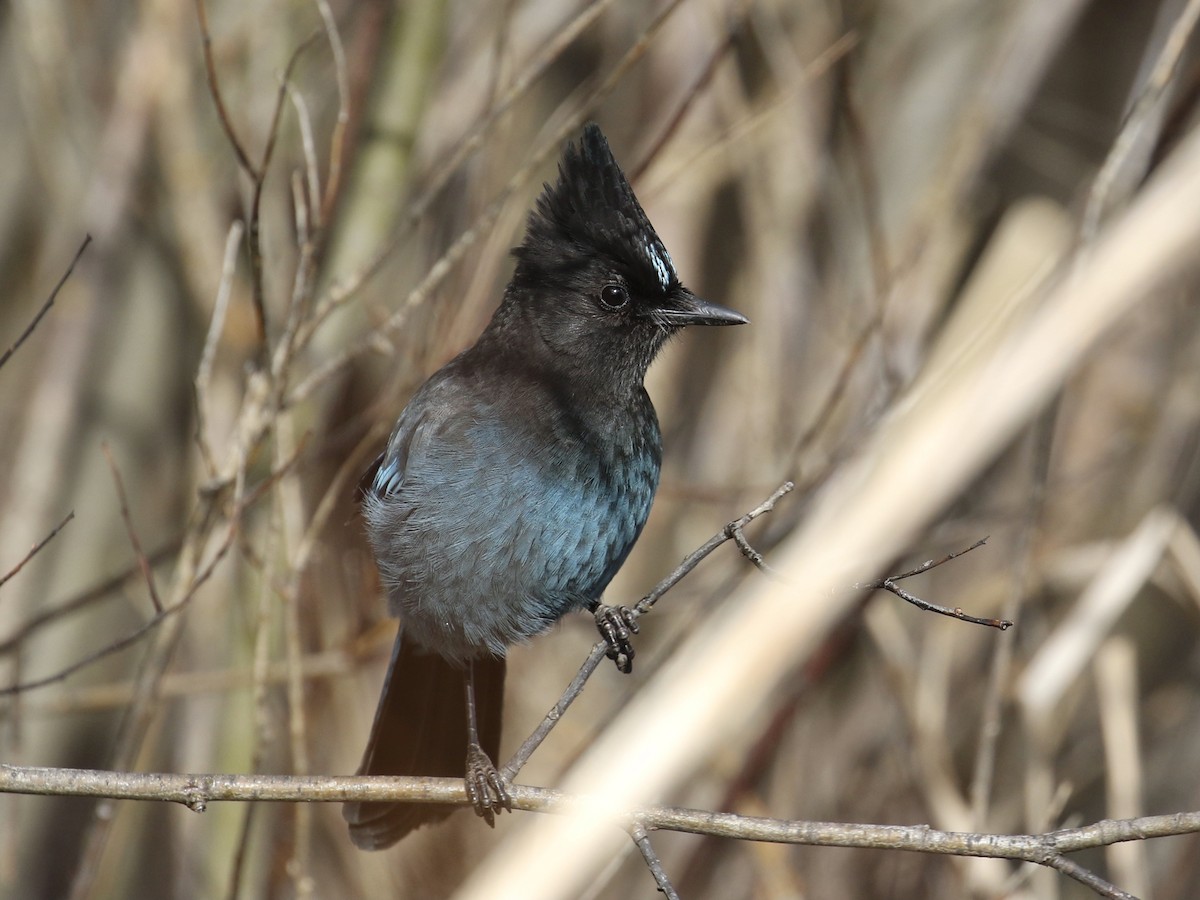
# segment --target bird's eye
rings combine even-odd
[[[610,283],[605,285],[600,291],[599,298],[601,305],[606,309],[612,311],[620,310],[627,305],[629,301],[629,297],[625,288],[617,284]]]

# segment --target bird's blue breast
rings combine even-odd
[[[572,417],[551,395],[541,396],[534,389],[501,404],[436,387],[405,413],[364,506],[369,534],[395,609],[412,639],[451,658],[464,659],[485,652],[501,654],[508,645],[539,633],[567,612],[598,599],[627,556],[647,519],[660,474],[660,441],[657,420],[645,394],[601,431]]]

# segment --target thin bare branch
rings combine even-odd
[[[193,383],[196,402],[196,441],[209,478],[214,477],[216,472],[211,443],[207,431],[208,394],[216,352],[223,332],[236,268],[238,251],[244,230],[244,225],[239,219],[231,224],[227,235],[219,285],[207,334]]]
[[[212,49],[212,42],[204,0],[194,0],[201,35],[203,56],[208,87],[216,108],[219,121],[240,165],[250,178],[255,181],[259,180],[259,172],[252,163],[243,147],[230,118],[220,89],[218,76]]]
[[[159,613],[133,631],[111,642],[98,650],[86,655],[46,676],[17,682],[0,689],[0,696],[13,696],[48,686],[64,680],[79,671],[101,660],[132,646],[151,633],[162,623],[185,607],[185,603],[177,603],[165,608]]]
[[[795,487],[790,481],[780,486],[761,504],[715,534],[699,548],[687,556],[674,571],[661,581],[629,611],[635,619],[650,611],[658,600],[695,568],[700,562],[720,546],[731,539],[734,531],[739,531],[755,519],[773,510],[777,502]],[[504,766],[501,773],[505,779],[511,781],[553,729],[562,716],[582,691],[586,683],[609,651],[609,644],[603,640],[596,643],[575,676],[565,689],[549,712]]]
[[[871,583],[868,587],[877,585],[881,587],[884,580],[895,582],[921,574],[941,566],[986,544],[990,536],[985,536],[964,549],[951,552],[940,558],[927,560],[914,568],[902,573],[890,576],[886,579]]]
[[[644,597],[634,608],[635,614],[639,616],[649,611],[667,591],[672,588],[689,573],[706,557],[724,542],[731,539],[731,531],[744,529],[750,522],[774,510],[775,506],[782,497],[794,490],[794,482],[786,481],[778,488],[762,503],[714,535],[699,548],[683,560],[679,566]]]
[[[107,442],[102,442],[101,448],[109,465],[120,504],[120,510],[135,556],[136,561],[146,583],[154,610],[158,615],[164,611],[154,578],[152,565],[143,550],[132,521],[122,477]]]
[[[792,453],[792,459],[801,460],[832,420],[839,403],[846,398],[849,384],[860,364],[870,343],[878,334],[882,325],[881,316],[877,310],[861,329],[846,354],[835,378],[821,405],[804,431],[796,441]]]
[[[906,572],[855,585],[859,589],[888,591],[920,609],[949,617],[969,623],[983,625],[1005,631],[1014,624],[1011,620],[1003,619],[978,617],[968,614],[958,607],[950,608],[929,602],[901,588],[896,582],[931,570],[985,544],[987,540],[986,536],[965,549],[950,553],[938,560],[929,560]]]
[[[224,536],[206,565],[196,571],[187,588],[178,601],[164,606],[156,615],[130,633],[48,676],[15,683],[0,689],[0,696],[16,695],[61,681],[78,671],[98,661],[135,644],[177,613],[185,609],[203,584],[207,582],[232,545],[236,535],[241,515],[251,505],[283,474],[296,462],[303,450],[303,440],[290,458],[255,487],[253,491],[235,502],[235,509],[229,520]]]
[[[631,181],[637,182],[662,149],[675,133],[696,99],[700,97],[711,82],[721,64],[728,56],[737,38],[745,25],[750,6],[749,0],[740,0],[736,10],[731,13],[724,38],[711,51],[704,67],[698,75],[650,146],[643,154],[641,158],[628,172]]]
[[[1011,581],[1002,610],[1005,618],[1016,622],[1032,580],[1034,552],[1041,532],[1055,424],[1057,420],[1059,403],[1055,402],[1037,421],[1026,440],[1031,464],[1030,488],[1012,550]],[[969,794],[974,827],[983,827],[991,800],[1004,706],[1012,676],[1016,643],[1011,641],[996,641],[981,710],[976,753]]]
[[[341,183],[342,160],[347,128],[349,121],[350,91],[345,52],[335,18],[326,0],[316,0],[333,57],[338,97],[338,110],[334,127],[330,139],[330,155],[327,182],[323,198],[315,194],[312,214],[315,228],[320,228],[330,220]]]
[[[178,601],[161,609],[161,611],[135,630],[47,676],[20,682],[0,688],[0,696],[11,696],[44,687],[63,680],[98,661],[132,646],[157,629],[161,624],[186,608],[197,591],[209,578],[232,544],[236,522],[236,518],[231,523],[224,540],[217,548],[208,564],[198,572],[189,589]]]
[[[91,236],[87,234],[62,276],[27,327],[17,339],[0,357],[0,369],[4,366],[16,351],[30,336],[53,305],[60,291],[72,273],[83,253],[92,240]]]
[[[740,525],[735,522],[728,525],[726,530],[729,536],[735,543],[744,556],[761,571],[772,575],[774,570],[766,563],[762,555],[749,544]]]
[[[302,94],[289,84],[286,89],[296,111],[305,163],[306,191],[294,201],[297,205],[296,214],[298,221],[302,215],[306,226],[298,231],[300,244],[306,243],[310,238],[311,232],[321,224],[321,189],[315,139],[308,107]]]
[[[141,573],[140,565],[136,562],[123,571],[78,594],[70,599],[56,605],[46,607],[23,623],[16,631],[0,641],[0,654],[12,653],[34,632],[109,596]],[[176,539],[148,554],[151,564],[157,566],[178,552],[181,542]]]
[[[72,510],[43,538],[35,544],[31,548],[21,560],[16,563],[14,567],[0,577],[0,587],[21,571],[23,567],[47,545],[75,516],[74,510]],[[4,645],[0,643],[0,652],[4,651]]]
[[[959,607],[950,608],[929,602],[903,589],[886,578],[881,584],[873,585],[879,589],[889,591],[909,603],[924,611],[932,612],[972,624],[977,624],[995,628],[1004,631],[1011,627],[1014,623],[1008,620],[994,618],[978,617],[968,614]]]
[[[253,303],[258,333],[259,362],[264,369],[268,359],[267,328],[260,234],[261,207],[267,172],[277,143],[283,109],[286,103],[292,72],[304,52],[315,43],[321,32],[316,30],[297,46],[289,60],[281,77],[260,165],[254,178],[253,192],[247,232]]]
[[[1200,18],[1200,0],[1188,0],[1172,24],[1145,82],[1093,183],[1084,212],[1080,233],[1085,244],[1093,242],[1106,215],[1114,205],[1126,201],[1137,180],[1143,176],[1151,157],[1154,132],[1161,129],[1167,89],[1179,70],[1181,60]],[[1140,145],[1145,151],[1140,159],[1135,155]]]
[[[501,776],[507,781],[511,782],[528,761],[532,755],[562,718],[568,708],[581,693],[587,682],[606,656],[609,648],[607,642],[601,641],[595,644],[575,676],[563,691],[558,700],[534,730],[525,740],[501,770]]]
[[[636,822],[630,830],[631,838],[641,854],[657,885],[658,891],[668,900],[679,900],[679,895],[673,886],[660,860],[649,839],[649,835],[646,829],[640,822]]]
[[[1045,864],[1092,889],[1095,893],[1110,900],[1138,900],[1137,897],[1118,888],[1089,870],[1083,867],[1073,860],[1057,854],[1048,857]]]

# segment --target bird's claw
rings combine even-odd
[[[477,815],[484,819],[490,827],[494,827],[495,815],[503,810],[512,811],[512,802],[505,781],[496,768],[492,761],[479,745],[473,743],[468,746],[465,783],[468,799]]]
[[[627,674],[631,672],[635,652],[630,639],[631,635],[638,633],[637,617],[632,609],[622,606],[611,606],[602,604],[597,606],[594,612],[596,623],[601,636],[608,643],[607,657],[614,661],[619,671]]]

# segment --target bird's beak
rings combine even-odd
[[[718,326],[748,324],[749,320],[740,313],[733,310],[700,298],[685,289],[678,289],[656,312],[656,318],[676,326],[699,325]]]

